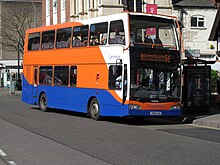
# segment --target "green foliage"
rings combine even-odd
[[[216,80],[218,77],[218,71],[212,69],[211,72],[211,78],[212,80]]]
[[[217,92],[217,83],[218,75],[218,71],[212,69],[211,72],[211,92],[213,93]]]

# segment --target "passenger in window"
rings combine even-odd
[[[73,73],[72,72],[70,79],[70,85],[75,87],[76,85],[77,75]]]
[[[124,40],[123,37],[118,33],[120,32],[117,32],[115,38],[115,43],[118,44],[124,44]]]
[[[57,85],[62,85],[62,80],[60,78],[56,77],[54,77],[54,84]]]
[[[47,85],[51,85],[52,84],[52,80],[51,76],[48,75],[44,78],[43,83],[43,84]]]
[[[73,47],[78,47],[82,46],[81,39],[80,41],[79,37],[73,37],[73,44],[72,42]]]
[[[107,43],[107,36],[106,38],[105,34],[101,34],[100,46],[101,45],[106,45]]]
[[[117,89],[121,89],[122,87],[122,69],[119,67],[117,71],[117,76],[115,85]]]

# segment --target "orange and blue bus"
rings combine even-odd
[[[26,103],[33,105],[38,105],[42,111],[46,111],[50,108],[60,109],[78,112],[87,113],[92,119],[97,120],[104,116],[116,116],[120,117],[131,116],[137,116],[141,117],[152,116],[182,116],[181,93],[181,49],[178,28],[179,27],[177,19],[171,16],[142,13],[123,12],[123,13],[78,21],[36,28],[27,30],[26,33],[23,63],[23,77],[22,100]]]

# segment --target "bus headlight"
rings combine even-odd
[[[140,110],[142,108],[138,105],[134,104],[129,104],[129,109]]]
[[[178,105],[174,106],[172,106],[171,105],[170,110],[180,110],[182,108]]]

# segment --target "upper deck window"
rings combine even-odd
[[[66,28],[62,29],[58,29],[57,31],[56,42],[56,48],[68,48],[70,47],[70,43],[71,35],[72,28]]]
[[[177,43],[176,30],[174,26],[174,21],[169,19],[158,18],[156,17],[136,16],[131,16],[130,19],[130,42],[135,44],[138,45],[142,45],[151,48],[163,48],[176,50],[177,48]]]
[[[106,21],[105,23],[101,23],[93,24],[90,26],[90,45],[105,45],[107,42],[107,38],[108,24]]]
[[[29,34],[28,39],[28,50],[39,50],[40,46],[40,32],[36,33],[33,33]]]
[[[53,49],[54,47],[54,42],[55,34],[55,30],[49,30],[51,31],[46,31],[42,33],[42,49],[45,49],[43,50],[48,49]]]
[[[73,28],[73,35],[72,46],[74,47],[87,46],[88,40],[88,25],[83,25],[85,26],[78,26]]]
[[[124,25],[122,20],[118,20],[116,21],[112,21],[110,24],[110,29],[109,44],[123,44],[124,46],[125,42],[125,38]]]

